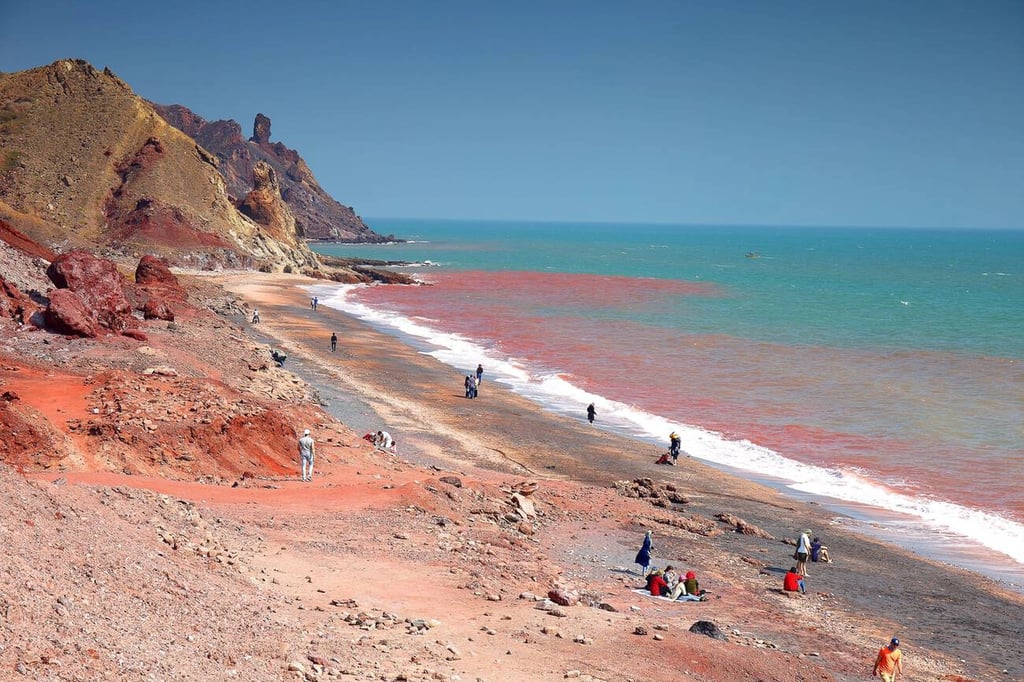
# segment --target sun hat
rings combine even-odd
[[[809,536],[813,534],[813,531],[810,529],[805,529],[803,532],[803,533],[808,535]]]
[[[310,431],[309,429],[305,429],[303,434],[307,436],[310,435]]]

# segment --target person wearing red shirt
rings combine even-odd
[[[803,578],[797,571],[797,567],[793,567],[785,574],[783,586],[784,591],[789,591],[805,593],[805,586]]]
[[[895,682],[897,675],[902,675],[902,656],[899,647],[900,642],[898,638],[892,638],[888,646],[881,648],[876,658],[873,670],[873,676],[880,676],[884,682]]]
[[[661,571],[656,570],[652,572],[648,579],[647,587],[653,596],[660,596],[667,595],[670,590],[668,584],[665,580]]]

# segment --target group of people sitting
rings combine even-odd
[[[654,596],[661,596],[680,601],[707,601],[706,591],[700,588],[695,572],[691,570],[686,573],[685,578],[680,579],[673,566],[669,565],[664,570],[654,569],[647,576],[646,589]]]
[[[363,439],[373,444],[376,448],[392,452],[396,452],[397,444],[387,431],[379,430],[375,433],[366,433],[363,437]]]

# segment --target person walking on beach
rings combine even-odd
[[[315,443],[313,438],[311,437],[309,429],[305,429],[303,435],[298,442],[298,447],[301,463],[301,475],[302,481],[311,481],[313,473],[313,469],[315,453]]]
[[[899,648],[900,642],[898,638],[892,638],[889,644],[879,650],[873,669],[873,676],[880,676],[883,682],[895,682],[897,675],[902,675],[902,654]]]
[[[331,351],[335,353],[338,339],[336,333],[332,333],[330,340]]]
[[[811,552],[811,539],[812,531],[806,528],[802,533],[799,540],[795,556],[797,560],[797,571],[802,577],[807,577],[806,564]]]
[[[257,309],[253,309],[251,320],[251,324],[256,324],[260,323],[260,317],[259,313]]]
[[[478,366],[476,369],[476,380],[478,386],[482,381],[482,377],[484,372],[482,364],[478,364]]]
[[[311,309],[315,311],[317,308],[318,303],[318,299],[316,296],[312,297],[310,301]]]
[[[670,435],[670,444],[669,453],[672,459],[672,463],[675,465],[681,451],[681,438],[674,430]]]
[[[642,545],[635,558],[634,562],[642,567],[642,575],[646,576],[651,562],[651,556],[653,549],[653,531],[647,530]]]
[[[590,403],[587,408],[587,418],[589,423],[593,424],[596,416],[596,409],[594,403]]]

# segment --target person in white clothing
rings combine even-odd
[[[806,564],[811,552],[811,539],[812,531],[806,528],[802,533],[799,540],[796,552],[797,566],[797,572],[800,576],[807,577]]]
[[[301,473],[302,481],[311,481],[313,473],[314,460],[315,456],[315,443],[310,434],[310,430],[306,428],[303,435],[298,442],[298,446],[301,462]]]

